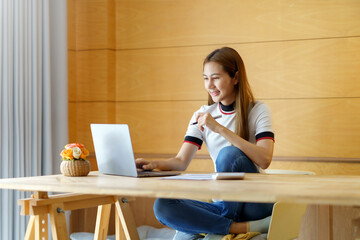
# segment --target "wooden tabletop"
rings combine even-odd
[[[99,174],[98,172],[92,172],[86,177],[67,177],[60,175],[41,176],[21,178],[5,179],[0,179],[0,188],[30,191],[64,192],[73,193],[95,194],[129,196],[137,196],[163,198],[184,198],[204,200],[217,199],[236,201],[259,202],[273,202],[280,201],[316,204],[349,205],[353,205],[360,206],[360,176],[293,175],[257,174],[246,174],[244,180],[209,180],[205,181],[183,180],[165,180],[157,178],[136,178],[116,176]]]

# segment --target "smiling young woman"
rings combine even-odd
[[[208,92],[210,96],[213,103],[220,102],[224,105],[228,105],[232,104],[235,100],[236,94],[235,86],[238,82],[237,76],[232,78],[224,71],[222,66],[215,62],[209,62],[204,65],[204,72],[203,77],[204,75],[205,88]]]
[[[247,172],[256,173],[266,168],[270,165],[273,153],[274,139],[270,110],[265,104],[254,99],[246,74],[244,63],[237,51],[231,48],[226,47],[212,51],[205,59],[203,65],[203,73],[205,89],[208,93],[208,103],[195,112],[189,123],[184,142],[177,156],[166,161],[150,161],[143,159],[136,159],[137,167],[147,170],[155,169],[164,170],[185,170],[197,151],[205,141],[217,172]],[[179,231],[174,239],[194,239],[200,233],[224,234],[233,233],[243,233],[249,231],[266,232],[269,225],[272,208],[272,204],[233,202],[227,202],[219,200],[210,203],[191,200],[157,199],[154,205],[154,211],[157,218],[160,222]]]

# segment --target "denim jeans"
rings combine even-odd
[[[195,234],[193,239],[196,239],[196,234],[202,233],[221,234],[228,234],[231,225],[233,221],[239,222],[243,222],[261,219],[271,215],[273,204],[263,203],[250,203],[240,202],[218,201],[212,203],[181,199],[157,199],[154,204],[154,212],[157,219],[163,224],[178,231],[188,234]],[[254,164],[239,148],[233,146],[229,146],[224,148],[220,151],[216,160],[216,172],[240,172],[257,173],[258,169]]]

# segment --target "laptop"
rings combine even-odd
[[[105,174],[126,176],[133,177],[156,177],[177,175],[181,173],[169,171],[143,171],[136,168],[135,160],[131,141],[129,128],[127,124],[90,124],[91,130],[95,151],[99,172]]]

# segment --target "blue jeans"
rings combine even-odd
[[[239,222],[243,222],[261,219],[271,215],[273,204],[263,203],[252,203],[238,202],[220,201],[211,203],[192,200],[178,199],[157,199],[154,204],[154,212],[156,217],[161,223],[178,231],[190,234],[208,233],[215,234],[228,234],[231,225],[233,221]],[[233,146],[229,146],[224,148],[220,151],[216,160],[216,172],[239,172],[258,173],[258,170],[254,164],[239,148]]]

